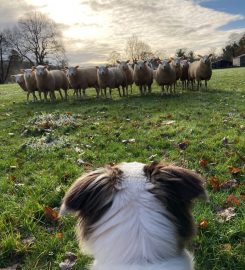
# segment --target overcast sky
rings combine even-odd
[[[160,50],[166,55],[174,55],[177,48],[187,48],[201,54],[209,53],[213,48],[217,48],[217,52],[226,44],[231,35],[245,33],[245,0],[125,0],[14,0],[0,0],[0,29],[12,26],[17,23],[18,19],[26,13],[32,11],[39,11],[44,13],[56,22],[60,24],[63,33],[65,46],[70,64],[90,64],[106,62],[108,55],[111,51],[115,50],[123,54],[127,38],[134,34],[150,45],[153,51]]]

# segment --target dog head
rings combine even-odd
[[[60,212],[61,216],[69,211],[77,213],[79,221],[78,226],[78,235],[82,242],[86,242],[95,257],[100,259],[113,261],[115,257],[123,262],[140,262],[144,261],[151,262],[176,255],[183,249],[186,243],[193,235],[195,231],[191,210],[192,201],[197,198],[206,198],[206,193],[203,187],[203,179],[197,174],[189,170],[162,162],[154,162],[150,165],[134,162],[132,163],[124,163],[114,166],[107,166],[83,175],[71,186],[64,197]]]

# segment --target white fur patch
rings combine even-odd
[[[152,184],[147,179],[143,171],[144,164],[140,163],[123,163],[118,166],[123,171],[121,184],[116,187],[117,191],[111,207],[101,219],[93,225],[93,231],[85,243],[85,248],[95,257],[98,267],[104,265],[108,268],[94,268],[95,269],[130,269],[135,270],[138,266],[131,266],[136,268],[124,268],[124,264],[141,265],[155,263],[161,265],[164,261],[179,255],[177,249],[176,228],[167,217],[169,213],[148,189],[152,188]],[[122,265],[122,268],[109,267],[109,265]],[[154,268],[144,268],[147,269],[156,269]]]

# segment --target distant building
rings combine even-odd
[[[232,67],[232,62],[224,59],[220,59],[222,60],[218,60],[214,62],[212,62],[212,67],[213,69],[218,68],[225,68]]]
[[[237,57],[234,57],[233,60],[233,66],[241,67],[245,67],[245,54],[243,54]]]

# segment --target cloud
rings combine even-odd
[[[239,35],[243,32],[245,32],[245,28],[235,29],[223,31],[220,28],[225,25],[238,20],[244,19],[244,16],[237,14],[231,14],[210,9],[200,6],[201,2],[211,0],[157,0],[153,1],[145,0],[138,1],[126,0],[72,0],[66,1],[52,0],[43,0],[41,5],[39,0],[31,0],[31,3],[39,10],[45,13],[57,22],[63,31],[68,58],[71,64],[84,64],[99,63],[107,60],[109,53],[114,50],[123,53],[128,38],[134,33],[141,39],[150,45],[153,51],[160,50],[173,55],[178,48],[187,48],[199,53],[207,53],[212,48],[216,47],[218,50],[224,46],[231,35],[235,34]],[[15,19],[13,14],[17,15],[17,11],[11,11],[12,1],[10,6],[7,2],[3,5],[8,7],[6,13],[11,14],[11,18],[7,20],[7,14],[3,20],[10,21]],[[24,12],[27,8],[27,2],[14,0],[18,2]]]

